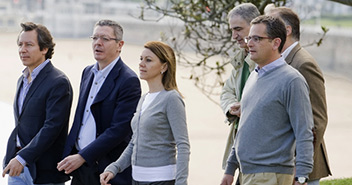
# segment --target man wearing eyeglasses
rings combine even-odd
[[[256,6],[251,3],[244,3],[235,7],[229,12],[228,17],[229,26],[231,30],[232,34],[232,39],[235,40],[240,48],[236,51],[235,55],[231,61],[232,66],[234,67],[229,78],[226,81],[223,87],[222,92],[220,98],[221,107],[223,111],[227,118],[227,120],[230,125],[230,132],[228,137],[224,155],[223,159],[222,168],[225,169],[227,159],[231,151],[231,147],[233,146],[235,136],[238,125],[240,114],[240,102],[243,88],[250,73],[250,72],[254,70],[255,64],[248,56],[248,49],[247,45],[243,39],[248,35],[250,27],[250,22],[260,14]]]
[[[109,20],[101,20],[96,23],[91,39],[93,51],[96,64],[86,67],[83,72],[80,87],[80,93],[74,121],[65,145],[64,158],[57,166],[58,170],[64,172],[73,176],[71,185],[96,185],[100,184],[99,176],[103,171],[107,165],[117,160],[128,144],[131,136],[130,121],[134,113],[141,94],[140,83],[137,76],[121,59],[120,54],[124,43],[123,38],[123,29],[117,22]],[[110,181],[111,184],[126,185],[131,185],[131,167]]]
[[[314,167],[312,172],[309,176],[308,185],[318,185],[321,178],[331,175],[330,167],[329,166],[327,152],[323,136],[326,128],[328,119],[327,116],[327,107],[323,74],[314,58],[303,48],[299,45],[300,35],[300,21],[298,16],[292,9],[285,7],[278,7],[269,10],[268,15],[282,18],[286,26],[287,34],[287,38],[284,46],[282,55],[288,64],[297,69],[305,78],[309,86],[311,103],[312,107],[314,123],[314,162]]]
[[[295,169],[297,177],[303,177],[294,182],[297,185],[302,184],[307,185],[306,180],[313,167],[313,119],[309,95],[309,88],[303,76],[296,70],[285,62],[281,54],[282,49],[286,40],[286,29],[284,24],[280,19],[269,16],[259,16],[251,22],[251,26],[249,35],[246,39],[250,54],[250,58],[257,64],[256,70],[251,73],[244,89],[243,96],[241,103],[241,116],[238,131],[232,151],[228,161],[225,173],[221,185],[228,185],[232,184],[234,171],[240,166],[241,174],[241,185],[248,185],[259,184],[264,185],[271,185],[275,184],[284,185],[292,184],[294,177]]]

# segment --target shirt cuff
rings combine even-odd
[[[21,156],[17,155],[15,158],[20,162],[23,167],[25,167],[27,163],[26,162]]]

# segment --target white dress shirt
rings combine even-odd
[[[83,149],[92,142],[96,139],[96,123],[93,116],[90,108],[94,101],[94,100],[103,84],[108,75],[119,59],[119,57],[112,62],[107,66],[104,69],[100,70],[99,69],[98,63],[96,63],[92,69],[93,74],[94,72],[94,77],[93,81],[87,100],[81,125],[79,136],[77,140],[77,142],[78,146],[76,146],[78,150],[82,150]]]
[[[298,43],[298,41],[295,42],[290,46],[287,48],[286,48],[284,52],[283,51],[281,55],[285,60],[286,58],[292,50]]]

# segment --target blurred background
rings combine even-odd
[[[95,22],[100,19],[114,19],[123,26],[125,44],[121,55],[123,60],[138,74],[139,57],[145,42],[151,40],[159,40],[162,32],[178,30],[183,23],[173,18],[165,18],[157,22],[151,21],[143,21],[137,18],[141,12],[140,7],[144,5],[142,0],[14,0],[0,0],[0,125],[0,159],[4,156],[8,136],[14,127],[12,106],[17,80],[24,68],[18,56],[16,40],[20,29],[20,23],[30,21],[45,25],[51,32],[56,43],[55,52],[52,60],[54,65],[67,74],[71,81],[74,91],[74,100],[71,111],[71,118],[73,116],[76,104],[81,73],[85,66],[95,63],[89,38],[92,33]],[[352,148],[349,143],[352,139],[352,99],[351,95],[352,89],[352,30],[352,7],[338,3],[324,0],[295,0],[288,1],[290,5],[300,16],[302,22],[301,33],[301,44],[312,54],[319,64],[325,76],[328,105],[329,124],[325,136],[333,176],[328,178],[352,177],[352,162],[348,157],[352,155]],[[178,66],[177,77],[180,90],[185,96],[186,107],[191,147],[191,155],[189,185],[204,185],[219,184],[223,174],[221,163],[229,127],[224,123],[225,118],[219,106],[205,97],[188,77],[192,70],[184,66]],[[321,26],[326,26],[329,30],[320,47],[307,45],[320,37]],[[160,17],[157,12],[147,12],[149,17]],[[145,94],[147,89],[146,83],[142,81],[142,89]],[[230,73],[231,66],[227,66],[226,79]],[[167,0],[159,0],[158,4],[168,4]],[[0,178],[0,184],[6,184],[6,178]],[[187,50],[190,56],[195,55],[192,51]]]

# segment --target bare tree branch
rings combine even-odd
[[[177,28],[170,29],[170,32],[163,32],[161,35],[162,40],[170,44],[173,48],[177,57],[178,62],[180,65],[190,69],[190,73],[187,78],[193,80],[196,87],[207,97],[213,102],[218,104],[219,95],[223,86],[226,72],[226,67],[230,62],[231,58],[238,48],[237,44],[231,40],[231,33],[228,27],[227,14],[234,6],[246,2],[250,2],[257,6],[262,15],[267,4],[273,3],[276,6],[284,6],[287,0],[191,0],[187,1],[175,0],[155,1],[157,0],[144,0],[144,4],[141,8],[139,19],[150,21],[150,20],[159,21],[166,17],[178,20],[181,24]],[[319,46],[326,34],[327,30],[320,39],[311,44]]]

